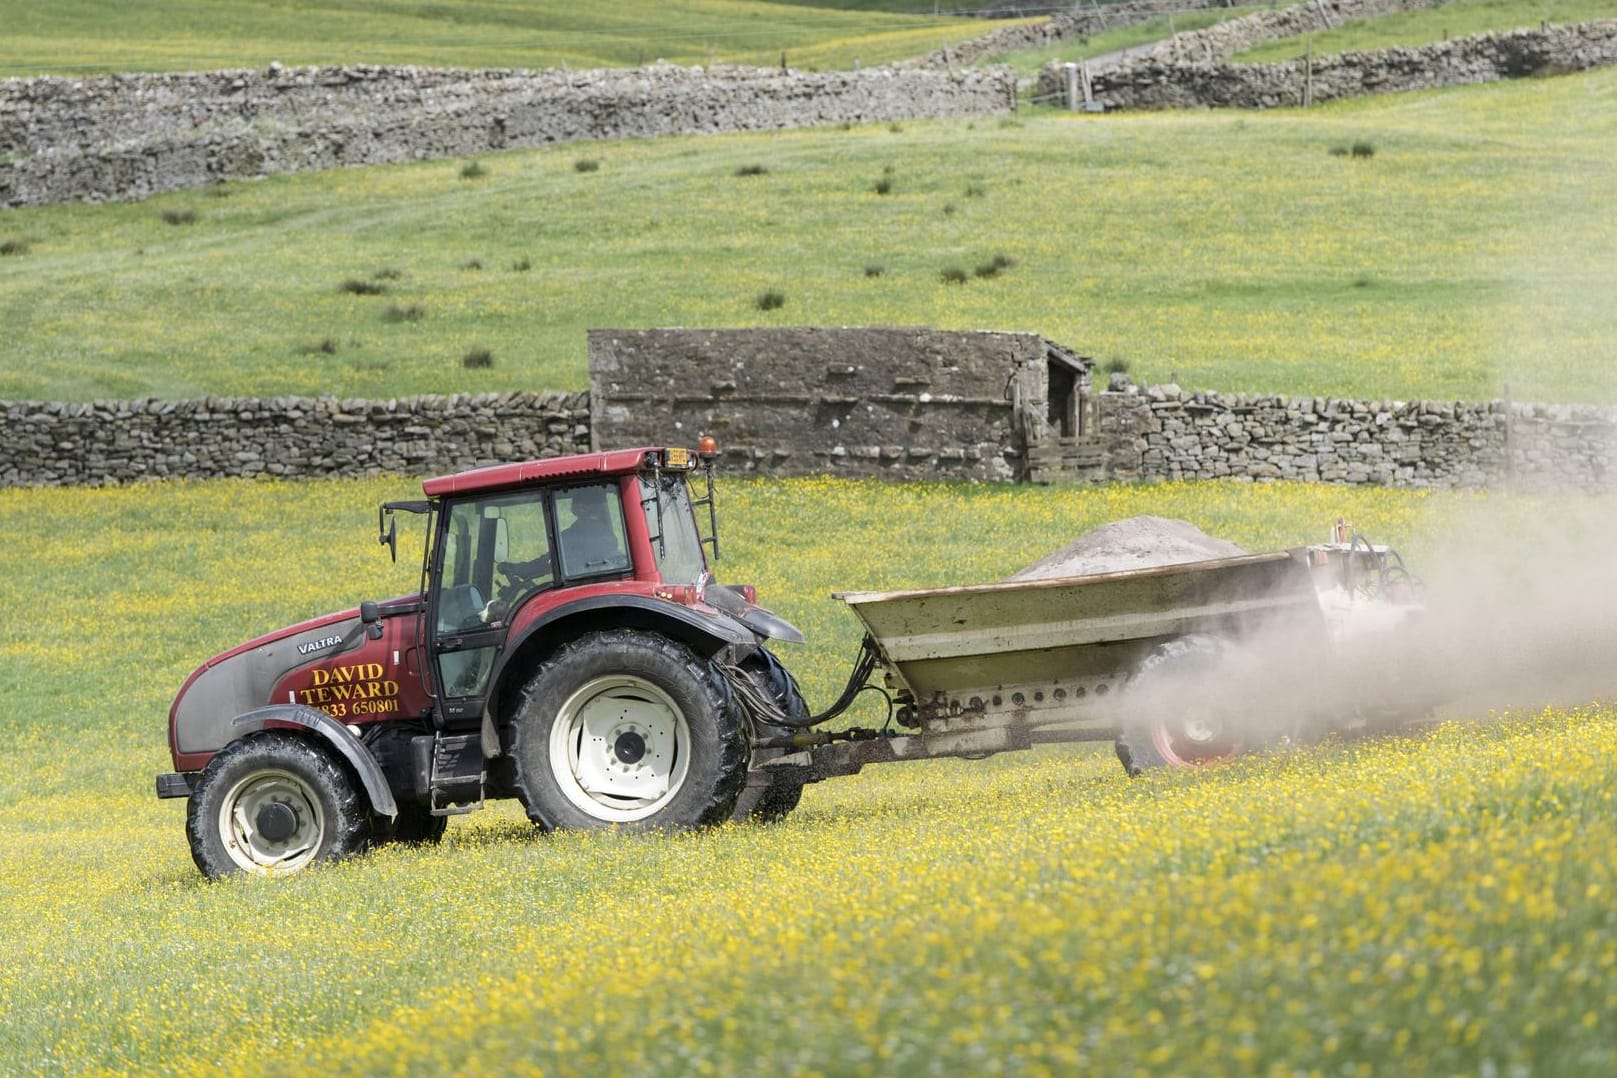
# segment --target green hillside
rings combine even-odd
[[[1480,33],[1535,27],[1541,23],[1564,24],[1617,18],[1617,0],[1452,0],[1439,6],[1355,21],[1325,31],[1265,44],[1234,57],[1239,62],[1269,62],[1293,58],[1311,50],[1318,55],[1401,46],[1417,46]]]
[[[586,330],[593,327],[907,324],[1035,330],[1145,377],[1220,388],[1384,397],[1494,397],[1507,379],[1519,398],[1617,400],[1617,314],[1608,298],[1617,291],[1616,71],[1350,102],[1307,111],[1082,116],[1040,111],[1016,120],[955,121],[569,146],[458,161],[271,178],[123,205],[46,207],[0,213],[0,320],[8,348],[0,399],[327,393],[352,396],[584,386]],[[488,349],[493,366],[468,371],[463,356]],[[760,310],[763,293],[779,292],[783,306]],[[1015,264],[980,278],[999,254]]]
[[[136,4],[112,0],[0,0],[0,77],[48,73],[205,70],[282,64],[414,64],[442,67],[584,67],[636,65],[661,60],[683,64],[738,63],[778,66],[783,52],[793,66],[831,68],[876,64],[918,55],[1001,24],[947,17],[889,9],[899,5],[863,5],[870,10],[845,10],[747,0],[623,0],[610,4],[585,4],[570,0],[457,0],[453,5],[410,0],[163,0]]]

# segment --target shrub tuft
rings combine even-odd
[[[1353,142],[1350,151],[1352,158],[1365,159],[1372,158],[1376,152],[1374,145],[1368,141],[1362,140]]]
[[[424,318],[424,309],[415,303],[403,306],[391,303],[382,313],[383,320],[390,323],[416,322]]]
[[[9,238],[0,242],[0,256],[19,256],[27,253],[31,245],[29,240],[22,238]]]
[[[338,344],[334,339],[327,337],[313,344],[308,344],[298,347],[295,351],[298,355],[335,354],[338,350]]]
[[[532,269],[532,264],[530,259],[526,257],[522,257],[514,262],[510,268],[515,272],[526,272]]]
[[[877,263],[869,263],[864,268],[864,276],[868,278],[882,277],[885,273],[886,269],[884,265]]]
[[[770,170],[767,166],[760,164],[747,164],[736,169],[735,175],[739,177],[755,176],[759,176],[768,174]]]
[[[192,208],[164,210],[160,216],[164,222],[172,226],[190,225],[196,222],[198,218],[196,211]]]
[[[487,349],[478,348],[467,351],[462,358],[462,367],[468,369],[488,369],[494,365],[494,357],[492,352]]]
[[[484,265],[481,259],[473,258],[463,262],[460,266],[461,269],[474,272],[483,270]]]
[[[1003,253],[996,253],[990,261],[977,266],[974,273],[977,278],[989,278],[996,277],[1002,272],[1017,265],[1015,259]]]
[[[951,266],[941,271],[940,278],[944,284],[963,284],[969,279],[965,270],[959,267]]]
[[[479,161],[473,160],[462,166],[459,172],[460,178],[467,180],[481,179],[488,175],[488,171]]]
[[[387,290],[387,285],[380,281],[355,278],[347,278],[340,286],[341,291],[358,296],[374,296],[384,294]]]
[[[576,172],[583,173],[589,173],[598,171],[601,164],[599,160],[591,158],[582,158],[574,161],[573,167]]]
[[[984,197],[986,193],[986,189],[982,184],[976,183],[969,183],[966,187],[964,193],[966,198],[979,198]]]
[[[759,294],[754,301],[756,308],[763,311],[775,310],[783,307],[786,301],[785,294],[775,290],[770,290]]]

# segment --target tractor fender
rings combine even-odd
[[[483,718],[484,752],[491,757],[499,753],[498,741],[493,737],[497,702],[505,697],[510,676],[522,677],[532,669],[535,662],[567,641],[587,632],[625,628],[662,633],[709,657],[728,648],[735,650],[737,661],[757,647],[758,637],[753,630],[730,615],[698,612],[679,604],[643,596],[617,594],[579,599],[547,611],[509,637],[493,672]]]
[[[350,765],[359,778],[374,811],[381,815],[395,818],[398,814],[397,803],[385,776],[376,759],[348,727],[324,712],[308,706],[293,704],[279,704],[258,708],[236,717],[231,724],[232,733],[239,738],[271,728],[293,726],[308,730],[333,749]]]

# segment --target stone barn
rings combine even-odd
[[[870,328],[818,328],[593,330],[589,335],[592,445],[599,448],[645,444],[693,444],[702,433],[716,436],[725,468],[784,474],[824,473],[909,479],[953,478],[987,480],[1075,481],[1101,478],[1102,463],[1092,395],[1092,362],[1031,333],[954,332],[920,328]]]

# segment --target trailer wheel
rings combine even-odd
[[[1194,687],[1199,676],[1214,671],[1225,648],[1218,639],[1205,636],[1186,636],[1160,644],[1139,666],[1130,679],[1128,691],[1137,703],[1143,701],[1141,713],[1126,717],[1115,744],[1118,759],[1130,775],[1138,775],[1148,768],[1167,767],[1190,768],[1230,759],[1245,749],[1243,732],[1232,716],[1221,711],[1218,702],[1197,694]],[[1162,692],[1161,703],[1150,700],[1152,692]]]
[[[738,666],[758,691],[775,702],[783,714],[795,721],[807,719],[809,712],[795,678],[773,654],[762,647]],[[784,818],[798,806],[804,785],[781,776],[767,785],[749,785],[744,788],[732,814],[734,821],[774,822]],[[768,723],[753,715],[753,732],[756,737],[790,736],[794,728]],[[752,764],[754,768],[765,761],[786,754],[787,749],[758,749],[753,751]]]
[[[648,633],[620,630],[588,634],[564,646],[539,669],[525,688],[511,730],[516,789],[531,819],[544,828],[597,828],[619,825],[631,830],[686,829],[719,823],[729,817],[744,782],[748,755],[746,725],[739,705],[715,667],[672,639]]]
[[[341,859],[363,849],[368,835],[368,813],[359,793],[341,766],[324,750],[291,734],[272,732],[234,742],[218,752],[200,774],[188,805],[187,832],[194,860],[204,874],[213,879],[239,873],[263,875],[295,872],[317,862]]]

